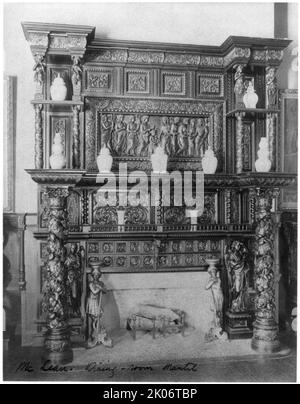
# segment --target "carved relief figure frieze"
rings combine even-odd
[[[166,116],[132,115],[125,115],[101,114],[100,119],[100,139],[101,146],[106,145],[110,149],[113,156],[120,157],[127,157],[131,156],[148,157],[154,152],[157,146],[162,146],[169,157],[174,158],[192,157],[193,158],[202,157],[208,146],[210,128],[208,118],[194,118]],[[215,150],[218,149],[218,145],[223,143],[216,140]]]

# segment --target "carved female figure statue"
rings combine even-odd
[[[82,316],[80,310],[81,306],[82,284],[82,248],[78,250],[78,247],[76,243],[71,243],[70,250],[65,261],[65,266],[67,273],[67,293],[69,313],[70,317]]]
[[[276,75],[276,69],[272,67],[268,67],[267,69],[266,67],[266,83],[267,99],[267,103],[268,107],[275,107],[277,103],[277,94]]]
[[[244,106],[243,101],[243,97],[245,89],[244,82],[243,65],[239,65],[235,66],[236,70],[234,78],[235,82],[234,90],[235,96],[236,106]]]
[[[188,151],[188,122],[189,122],[188,118],[184,118],[182,122],[179,126],[178,131],[178,149],[177,154],[179,155],[186,156]]]
[[[134,156],[136,151],[136,137],[139,130],[139,126],[134,116],[130,116],[128,125],[127,126],[127,155],[132,156]]]
[[[205,151],[208,138],[208,131],[205,120],[204,118],[199,118],[197,121],[196,129],[195,144],[195,156],[199,157],[203,157]]]
[[[80,94],[81,88],[81,83],[82,69],[80,65],[80,57],[76,56],[73,56],[72,58],[73,62],[72,69],[72,78],[71,76],[73,88],[73,95],[76,94]]]
[[[126,133],[127,127],[125,122],[124,121],[124,115],[117,115],[116,120],[115,129],[114,127],[115,139],[115,149],[116,153],[120,156],[121,155],[125,152],[127,146],[126,143]]]
[[[206,339],[208,342],[217,339],[227,339],[227,333],[223,332],[222,325],[222,318],[224,299],[221,283],[220,273],[219,272],[214,265],[208,269],[209,278],[207,283],[205,289],[211,291],[211,310],[213,313],[213,318],[212,325],[209,331],[206,335]],[[210,261],[215,261],[214,259]]]
[[[163,117],[162,120],[161,133],[161,137],[163,144],[164,149],[166,154],[169,156],[171,155],[172,151],[172,142],[170,129],[171,129],[169,122],[168,117]]]
[[[44,61],[44,57],[41,55],[36,55],[35,58],[35,62],[36,62],[33,68],[34,72],[34,79],[40,87],[41,86],[42,86],[44,81],[44,77],[46,65]]]
[[[88,335],[89,335],[87,347],[90,348],[94,347],[98,344],[102,344],[108,347],[112,347],[112,340],[108,337],[105,328],[101,324],[101,318],[103,314],[102,303],[102,294],[107,292],[106,288],[103,282],[100,280],[102,275],[100,271],[99,265],[93,265],[93,271],[92,269],[91,279],[88,284],[88,296],[86,308],[86,313],[88,317]]]
[[[161,136],[159,132],[156,128],[152,128],[151,130],[150,141],[150,148],[149,153],[152,154],[154,153],[158,146],[160,146],[161,142]]]
[[[142,156],[148,156],[149,152],[149,147],[151,131],[151,127],[149,121],[149,116],[143,116],[142,119],[142,123],[140,127],[140,137],[141,143],[139,153]]]
[[[190,157],[194,157],[195,150],[195,146],[196,128],[196,122],[194,118],[193,117],[190,121],[190,123],[188,131],[188,156]]]
[[[112,120],[109,120],[107,114],[103,114],[101,118],[101,148],[104,147],[111,149],[111,136],[112,132],[113,124]]]
[[[245,311],[245,295],[248,289],[248,279],[247,275],[249,270],[249,267],[247,263],[247,257],[248,253],[246,248],[244,244],[239,241],[233,241],[230,246],[225,247],[225,264],[227,269],[229,284],[230,306],[230,311],[240,313]]]

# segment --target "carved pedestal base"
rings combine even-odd
[[[225,316],[226,324],[226,331],[228,334],[229,339],[245,339],[252,338],[253,333],[252,326],[252,315],[248,313],[234,313],[230,311],[227,311]]]
[[[50,360],[53,365],[61,365],[69,363],[73,361],[73,353],[71,347],[70,336],[70,332],[68,328],[62,329],[48,329],[45,338],[45,350],[42,359],[43,361]]]
[[[253,336],[252,343],[252,349],[262,353],[272,353],[280,351],[280,342],[278,336],[278,327],[273,320],[263,319],[257,319],[254,324]]]

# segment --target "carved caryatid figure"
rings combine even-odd
[[[235,82],[234,90],[236,106],[238,107],[242,107],[244,106],[243,101],[243,97],[245,89],[244,82],[244,75],[243,70],[244,66],[242,65],[238,65],[234,67],[236,70],[234,78]]]
[[[246,311],[245,302],[245,296],[247,292],[248,288],[248,277],[249,267],[247,261],[247,257],[248,253],[247,249],[244,244],[239,241],[233,241],[230,245],[226,247],[225,252],[225,263],[228,275],[229,285],[230,306],[230,310],[233,312],[240,313]]]
[[[72,77],[73,92],[73,96],[80,96],[81,88],[82,66],[81,68],[80,63],[80,57],[78,56],[73,56],[72,58],[73,62],[72,69]]]
[[[82,285],[82,248],[78,250],[78,246],[76,243],[72,243],[69,252],[65,261],[65,266],[67,273],[67,292],[69,315],[71,317],[80,317],[81,313],[80,309],[81,307]]]
[[[177,154],[182,156],[186,156],[188,151],[188,122],[189,122],[188,118],[184,118],[182,122],[179,126],[178,131],[178,149]]]
[[[168,117],[163,117],[162,119],[162,123],[160,131],[163,145],[165,152],[168,156],[170,156],[172,152],[172,147],[171,128],[170,126]]]
[[[208,343],[216,339],[227,340],[227,334],[223,331],[222,326],[222,318],[223,312],[224,296],[221,283],[220,273],[215,266],[218,260],[214,259],[207,260],[207,262],[210,266],[208,270],[209,278],[207,283],[205,289],[211,291],[211,304],[210,308],[213,314],[213,318],[210,329],[205,338]]]
[[[194,118],[193,117],[190,121],[190,124],[188,130],[188,153],[189,157],[194,157],[195,151],[195,147],[196,129],[196,122]]]
[[[139,125],[136,121],[135,117],[134,116],[130,116],[128,125],[127,126],[127,155],[130,156],[134,156],[136,151],[136,140],[137,134],[139,130]]]
[[[108,115],[104,114],[101,118],[101,148],[104,147],[111,149],[111,136],[112,132],[113,124],[112,120],[110,120]]]
[[[127,146],[126,141],[127,130],[127,126],[124,120],[124,115],[117,115],[114,129],[115,139],[115,143],[114,147],[116,152],[118,155],[122,155],[125,151]]]
[[[42,55],[37,54],[36,56],[35,54],[35,64],[33,68],[34,74],[34,82],[35,80],[38,86],[42,87],[42,86],[44,82],[46,65],[44,60],[44,56]]]
[[[100,280],[102,275],[100,271],[99,265],[92,265],[93,269],[91,274],[91,278],[88,284],[88,296],[86,308],[86,313],[88,317],[88,341],[87,348],[93,348],[98,344],[102,344],[108,347],[112,347],[112,341],[107,335],[107,333],[104,327],[101,323],[101,319],[103,314],[102,301],[102,295],[108,292],[103,282]]]
[[[197,121],[196,129],[195,144],[195,156],[199,157],[203,157],[204,153],[207,148],[208,138],[208,129],[204,118],[199,118]]]
[[[140,128],[140,140],[141,144],[140,145],[139,154],[144,157],[149,155],[149,149],[151,130],[152,130],[151,126],[149,122],[149,116],[143,116],[142,118],[142,122]]]
[[[277,103],[277,92],[276,73],[276,69],[273,67],[267,67],[266,70],[266,88],[267,102],[267,106],[268,108],[272,108],[276,107]]]

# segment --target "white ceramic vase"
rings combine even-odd
[[[271,168],[271,162],[269,158],[268,141],[267,137],[262,137],[259,144],[259,149],[257,154],[258,158],[255,163],[255,167],[257,172],[269,172]]]
[[[254,89],[252,82],[250,81],[247,89],[245,94],[243,98],[243,102],[246,108],[253,109],[255,109],[258,102],[258,97]]]
[[[151,157],[152,169],[154,173],[167,173],[168,156],[164,151],[164,149],[160,146],[158,146],[155,151],[152,155]]]
[[[110,153],[110,150],[105,146],[104,145],[101,149],[99,154],[97,158],[97,163],[98,169],[100,173],[110,173],[111,171],[112,166],[113,162],[113,159]]]
[[[54,79],[52,84],[50,88],[50,92],[51,98],[53,101],[63,101],[66,99],[67,93],[67,88],[63,79],[63,78],[60,77],[60,74],[58,74],[58,76]]]
[[[203,158],[202,159],[202,167],[204,174],[214,174],[216,171],[218,163],[218,161],[214,154],[214,152],[209,146],[205,153]]]
[[[57,169],[55,170],[63,169],[66,165],[66,159],[64,153],[64,148],[62,143],[61,136],[59,132],[57,132],[56,134],[55,132],[54,140],[52,148],[52,154],[49,159],[51,169]]]

